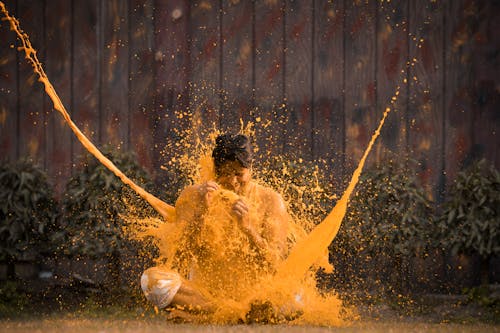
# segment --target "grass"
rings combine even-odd
[[[415,322],[379,321],[356,322],[350,326],[333,328],[325,327],[303,326],[271,325],[241,325],[227,326],[176,324],[166,322],[160,318],[130,319],[76,318],[61,318],[60,317],[22,321],[14,320],[0,321],[0,331],[7,333],[30,332],[73,332],[77,333],[96,332],[141,332],[145,333],[168,332],[218,332],[223,333],[236,332],[240,333],[249,332],[261,332],[268,333],[281,332],[285,333],[304,332],[334,332],[345,333],[368,332],[372,333],[405,332],[452,332],[477,333],[486,332],[491,333],[500,332],[500,326],[485,324],[430,323]]]
[[[327,327],[276,325],[226,325],[222,326],[206,325],[176,324],[168,320],[164,312],[157,313],[144,299],[140,293],[133,293],[122,290],[104,291],[83,288],[71,289],[50,288],[39,294],[18,286],[4,284],[0,299],[0,332],[143,332],[147,333],[168,332],[289,332],[371,332],[375,333],[406,332],[500,332],[500,308],[498,303],[484,302],[482,298],[463,296],[457,298],[452,296],[427,298],[423,297],[381,297],[355,302],[362,319],[344,327],[331,328]]]
[[[12,333],[23,332],[73,332],[77,333],[98,332],[142,332],[146,333],[169,332],[217,332],[223,333],[236,332],[240,333],[249,332],[287,332],[344,332],[348,333],[365,332],[373,333],[404,332],[461,332],[468,333],[477,332],[500,333],[500,326],[498,313],[491,312],[489,317],[484,316],[485,310],[492,311],[481,307],[464,306],[460,311],[460,305],[452,304],[448,306],[439,305],[432,312],[431,307],[424,313],[413,312],[401,307],[396,309],[394,304],[379,303],[365,307],[360,306],[361,320],[354,322],[344,327],[332,327],[273,325],[206,325],[176,324],[167,320],[165,314],[161,312],[157,313],[144,303],[138,304],[134,307],[113,304],[105,306],[94,297],[90,297],[76,307],[71,310],[62,308],[51,311],[34,311],[28,308],[18,309],[17,315],[0,318],[0,332]],[[418,304],[417,300],[410,304]]]

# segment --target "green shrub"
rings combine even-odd
[[[62,247],[66,253],[71,255],[97,258],[117,256],[121,250],[130,247],[131,241],[124,235],[127,224],[126,216],[157,216],[153,209],[131,189],[110,171],[93,157],[87,156],[87,162],[82,170],[71,178],[67,185],[63,201],[64,217],[66,228],[64,236],[65,242]],[[105,148],[104,153],[120,170],[139,185],[146,188],[151,185],[148,175],[137,163],[131,153],[125,153],[118,151],[111,152],[109,148]]]
[[[19,314],[20,310],[21,311],[30,304],[29,299],[25,292],[21,286],[22,281],[3,281],[0,285],[0,319],[12,317]]]
[[[56,202],[53,196],[52,188],[47,179],[45,172],[28,160],[22,160],[15,163],[4,163],[0,165],[0,260],[11,261],[33,259],[38,255],[52,250],[49,240],[50,234],[55,230],[58,214]]]
[[[363,175],[352,201],[348,213],[347,227],[352,227],[350,237],[358,247],[365,248],[372,256],[384,253],[392,256],[399,255],[406,257],[415,255],[417,250],[427,249],[430,244],[428,232],[433,228],[431,204],[424,192],[416,183],[414,176],[415,172],[402,165],[391,163],[385,163],[379,167],[368,171]]]
[[[406,273],[408,259],[417,255],[424,255],[432,244],[431,239],[431,234],[434,227],[432,205],[422,189],[417,184],[415,177],[415,171],[409,166],[390,161],[365,171],[362,175],[349,205],[346,216],[337,238],[331,246],[331,251],[342,257],[347,272],[353,276],[359,275],[361,271],[372,278],[383,280],[383,285],[402,291],[406,286]]]
[[[469,168],[459,173],[449,192],[449,198],[443,205],[443,210],[438,223],[439,230],[438,236],[444,249],[449,250],[453,255],[460,254],[472,255],[477,254],[482,258],[483,262],[482,282],[487,282],[488,272],[487,265],[490,257],[500,255],[500,219],[499,215],[500,205],[500,173],[492,166],[488,166],[484,159],[475,163]]]

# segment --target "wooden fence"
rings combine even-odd
[[[379,162],[389,157],[403,159],[409,156],[419,162],[418,177],[433,197],[438,198],[459,170],[477,158],[484,157],[499,167],[498,133],[499,115],[499,2],[484,0],[333,1],[319,0],[302,1],[280,0],[168,0],[2,0],[30,37],[50,79],[77,125],[98,145],[111,144],[115,147],[136,152],[141,164],[161,178],[161,165],[166,165],[171,152],[187,130],[197,126],[193,120],[200,120],[224,130],[240,128],[240,119],[255,122],[261,161],[271,154],[282,154],[295,158],[327,160],[332,166],[333,180],[340,190],[358,161],[383,112],[398,90],[393,109],[369,163]],[[42,164],[60,190],[77,165],[82,148],[60,116],[55,111],[30,67],[16,49],[20,45],[5,22],[0,21],[0,158],[13,159],[28,156]]]

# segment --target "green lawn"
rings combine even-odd
[[[210,325],[176,324],[168,318],[167,312],[163,311],[157,312],[148,304],[140,293],[130,294],[120,292],[105,294],[79,293],[69,289],[52,289],[44,293],[21,292],[13,289],[8,293],[9,289],[4,285],[5,292],[0,295],[0,333],[7,332],[97,332],[101,333],[122,332],[143,332],[147,333],[174,332],[281,332],[285,333],[304,332],[367,332],[372,333],[427,332],[474,332],[500,333],[500,307],[497,299],[487,298],[488,302],[481,298],[477,299],[459,295],[430,295],[408,299],[391,297],[371,298],[360,303],[355,306],[361,319],[343,327],[332,327],[277,325],[226,325],[218,326]]]
[[[336,332],[343,333],[368,332],[372,333],[409,332],[454,332],[475,333],[479,332],[490,333],[500,332],[500,326],[496,326],[484,324],[459,324],[451,323],[434,324],[418,322],[411,323],[387,322],[358,322],[348,327],[337,327],[333,328],[305,326],[296,326],[248,325],[224,326],[173,324],[158,320],[147,319],[143,320],[123,320],[83,319],[53,319],[18,321],[0,321],[0,332],[10,333],[31,332],[72,332],[76,333],[93,332],[111,333],[116,332],[156,333],[161,332],[215,332],[226,333],[233,332],[237,333],[252,332],[281,332],[285,333],[304,332]]]

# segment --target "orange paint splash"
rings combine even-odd
[[[184,279],[188,279],[201,290],[205,291],[217,305],[217,310],[202,320],[214,323],[235,323],[246,320],[252,311],[256,321],[304,323],[338,326],[344,324],[346,315],[352,315],[334,292],[321,293],[317,290],[313,267],[319,262],[336,236],[346,212],[350,197],[358,181],[366,160],[391,109],[387,108],[360,161],[345,192],[326,218],[308,234],[294,221],[289,222],[289,253],[286,259],[275,264],[269,260],[262,260],[262,254],[255,253],[246,235],[241,232],[228,211],[229,205],[240,197],[234,193],[220,190],[206,216],[205,225],[192,237],[188,235],[190,226],[176,218],[176,210],[182,203],[185,211],[195,210],[197,201],[187,196],[184,202],[178,202],[175,208],[152,195],[137,185],[125,175],[91,143],[71,119],[44,71],[26,34],[20,29],[18,21],[8,13],[4,5],[0,0],[0,9],[21,41],[23,46],[18,49],[23,51],[57,110],[62,115],[84,147],[117,176],[149,203],[168,221],[177,223],[163,223],[150,218],[145,221],[146,229],[141,235],[151,235],[157,238],[161,256],[158,261],[167,269],[177,271]],[[214,179],[213,168],[207,146],[198,164],[195,182],[199,183]],[[256,195],[247,197],[249,207],[257,207],[262,196],[258,194],[259,188],[256,184]],[[251,217],[256,220],[264,219],[256,209]],[[267,313],[266,301],[273,310]],[[268,253],[268,257],[273,257],[274,253]]]
[[[25,57],[32,66],[34,71],[38,76],[40,81],[44,86],[46,92],[52,101],[55,109],[60,112],[82,145],[104,165],[125,183],[131,187],[135,192],[149,203],[153,207],[168,221],[173,221],[175,218],[175,211],[174,207],[162,201],[136,184],[122,172],[106,157],[100,152],[97,148],[80,130],[74,123],[70,117],[53,86],[50,82],[37,56],[36,51],[32,46],[28,35],[20,28],[19,21],[14,17],[10,16],[3,2],[0,1],[0,9],[5,17],[1,19],[9,21],[11,30],[15,32],[21,41],[23,46],[17,49],[25,52]]]
[[[386,108],[382,118],[365,151],[359,163],[352,176],[350,183],[340,199],[330,213],[308,236],[300,241],[293,249],[286,260],[278,270],[277,277],[277,281],[285,279],[298,280],[302,278],[315,261],[319,260],[324,251],[334,239],[340,229],[341,223],[345,215],[350,197],[358,181],[368,155],[375,141],[380,134],[380,131],[391,108]]]

